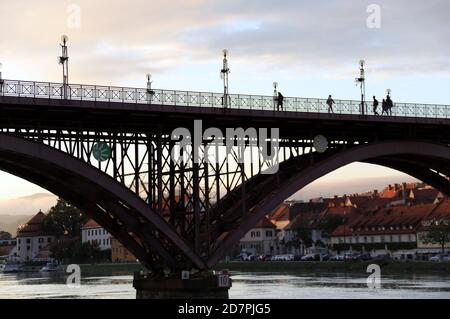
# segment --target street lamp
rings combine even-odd
[[[152,83],[151,78],[152,80],[152,76],[149,72],[146,76],[147,82],[147,100],[150,105],[152,101],[152,98],[155,93],[152,89]]]
[[[276,107],[276,105],[278,97],[278,93],[277,89],[278,85],[278,82],[274,81],[276,82],[273,82],[274,92],[274,110]]]
[[[228,64],[228,55],[229,53],[227,49],[225,49],[221,52],[223,52],[223,67],[221,71],[221,77],[223,80],[224,90],[223,103],[223,107],[226,108],[228,107],[228,96],[229,92],[228,90],[229,86],[229,82],[228,84],[230,70]]]
[[[67,100],[68,94],[68,90],[67,92],[68,87],[68,83],[69,79],[68,78],[69,74],[68,63],[69,58],[68,55],[68,47],[67,49],[68,36],[66,35],[62,35],[61,38],[62,44],[60,44],[62,49],[62,53],[60,57],[59,58],[59,64],[61,64],[63,69],[63,78],[62,97]]]
[[[2,63],[0,63],[0,94],[4,93],[3,92],[3,86],[4,82],[2,78],[2,73],[1,71],[2,67]]]
[[[361,59],[359,62],[360,68],[360,77],[355,79],[356,85],[360,84],[361,94],[361,104],[360,106],[362,116],[363,114],[364,116],[366,111],[365,109],[366,105],[365,100],[365,72],[364,68],[365,64],[365,60]]]

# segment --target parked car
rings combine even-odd
[[[321,256],[319,254],[319,259],[320,261],[320,257],[322,261],[329,261],[331,257],[331,255],[329,254],[321,254]]]
[[[344,261],[344,256],[342,255],[333,255],[335,256],[331,256],[329,260],[332,261]]]
[[[249,254],[251,255],[247,255],[243,257],[243,261],[253,261],[257,260],[258,256],[254,254]]]
[[[382,255],[378,255],[372,260],[379,261],[383,261],[392,260],[392,257],[390,255],[386,254],[380,254]]]
[[[270,261],[272,257],[271,255],[260,255],[258,259],[261,261]]]
[[[294,261],[294,255],[292,254],[287,254],[285,255],[276,255],[271,258],[271,261]]]
[[[438,262],[442,261],[446,262],[450,261],[450,255],[442,254],[437,254],[437,255],[430,257],[429,261]]]
[[[373,259],[370,254],[359,254],[361,255],[356,255],[354,258],[354,260],[363,261],[369,261]]]
[[[301,256],[301,261],[312,261],[319,260],[319,254],[308,254],[306,255],[302,257]]]

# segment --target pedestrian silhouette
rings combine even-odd
[[[280,93],[282,92],[278,92],[277,105],[277,111],[283,110],[283,106],[284,96]]]
[[[379,115],[379,113],[377,112],[378,104],[379,106],[379,101],[377,100],[375,96],[373,96],[373,109],[374,115]]]
[[[327,103],[328,107],[328,113],[334,113],[333,108],[333,104],[335,104],[335,101],[333,100],[331,95],[329,95],[329,96],[326,103]]]
[[[382,114],[383,116],[385,112],[387,116],[388,114],[389,116],[387,104],[385,99],[383,99],[382,102]]]
[[[392,115],[393,102],[389,94],[388,94],[386,99],[386,103],[387,109],[389,113],[389,115]]]

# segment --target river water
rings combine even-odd
[[[331,299],[366,298],[372,299],[383,298],[393,299],[410,298],[427,298],[446,299],[450,298],[450,276],[432,275],[381,276],[381,289],[371,289],[367,287],[366,278],[357,275],[341,274],[322,274],[310,275],[294,273],[278,274],[232,272],[233,286],[230,290],[230,299],[250,299],[254,298],[267,299],[300,299],[305,298],[318,299],[327,298]],[[117,275],[92,277],[81,277],[81,288],[69,288],[65,283],[65,277],[52,273],[30,273],[4,274],[0,273],[0,299],[19,298],[124,298],[131,299],[135,298],[135,291],[132,285],[132,276],[121,276]]]

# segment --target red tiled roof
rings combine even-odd
[[[433,203],[436,198],[438,197],[439,193],[439,191],[435,189],[431,188],[427,188],[423,189],[419,189],[411,190],[409,196],[409,198],[415,202],[416,203]]]
[[[276,224],[275,226],[268,218],[265,217],[257,223],[253,228],[276,228]]]
[[[297,229],[306,226],[310,227],[308,228],[312,228],[316,221],[320,218],[321,214],[318,214],[314,212],[305,212],[296,216],[285,228],[285,230]]]
[[[432,222],[437,221],[439,222],[443,220],[450,220],[450,200],[447,199],[442,201],[436,205],[436,207],[429,216],[423,220],[421,225],[419,229],[422,230],[426,230]]]
[[[45,214],[40,211],[23,226],[18,229],[17,233],[17,237],[33,237],[37,236],[52,235],[43,230],[42,224],[44,220],[45,216]]]
[[[289,220],[289,206],[283,203],[272,212],[270,216],[270,219],[274,221],[285,220]]]
[[[350,222],[348,226],[348,235],[359,234],[359,235],[368,234],[388,234],[413,233],[421,226],[421,221],[431,214],[436,207],[436,205],[430,204],[423,204],[425,205],[407,206],[399,206],[381,209],[373,212],[362,214],[356,219]],[[330,236],[342,236],[343,232],[342,228],[337,228]]]
[[[97,222],[92,219],[90,219],[83,225],[83,229],[100,228],[102,228],[102,226],[100,226]]]

